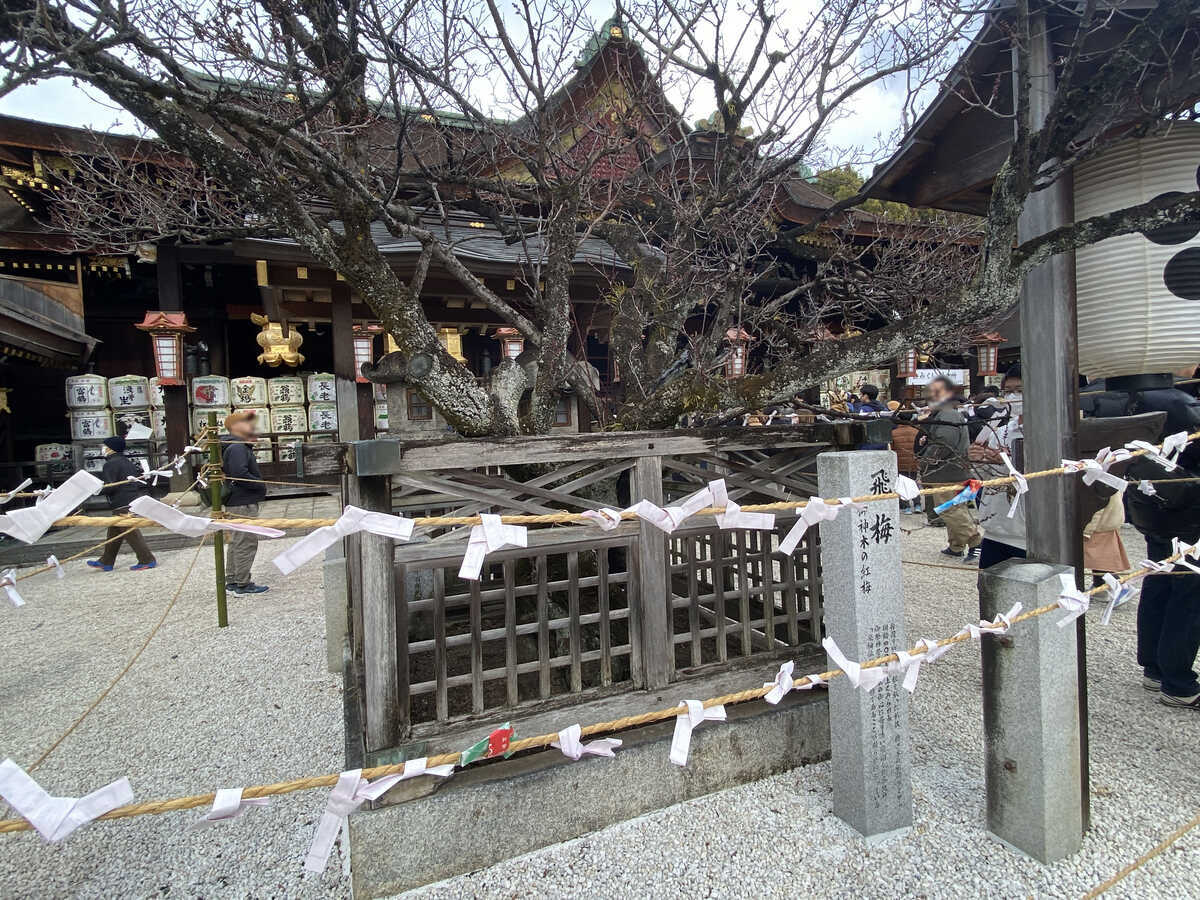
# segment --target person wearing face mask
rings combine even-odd
[[[969,440],[966,420],[961,411],[956,386],[946,376],[938,376],[929,383],[930,407],[917,416],[915,424],[919,432],[915,447],[922,483],[927,484],[961,484],[971,477],[967,464]],[[974,513],[968,504],[957,504],[934,516],[930,510],[953,495],[953,491],[942,494],[926,498],[926,511],[934,524],[942,524],[946,527],[948,546],[940,553],[959,559],[974,560],[982,537]]]
[[[128,480],[143,474],[141,468],[125,455],[126,442],[123,436],[112,436],[103,441],[105,459],[101,475],[104,486],[101,490],[107,498],[112,509],[117,515],[129,513],[129,504],[136,499],[150,494],[150,490],[144,481]],[[129,568],[136,572],[156,567],[156,559],[139,529],[113,526],[107,530],[107,541],[99,559],[86,561],[88,566],[106,572],[113,571],[116,558],[123,542],[128,544],[135,554],[137,562]]]
[[[999,401],[988,401],[995,408],[970,447],[969,458],[976,463],[979,477],[984,480],[1008,474],[1000,455],[1005,452],[1016,465],[1018,443],[1022,437],[1022,398],[1023,384],[1019,363],[1009,368],[1004,377]],[[983,489],[979,502],[979,518],[984,534],[980,547],[979,568],[983,569],[1009,558],[1026,558],[1025,503],[1019,503],[1013,515],[1009,516],[1014,490],[1012,486]]]

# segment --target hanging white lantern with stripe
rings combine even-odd
[[[1113,237],[1076,251],[1076,270],[1079,371],[1091,378],[1170,372],[1200,365],[1200,222],[1169,225],[1150,232]],[[1200,174],[1200,125],[1177,124],[1164,134],[1138,139],[1126,139],[1077,166],[1074,175],[1075,221],[1145,202],[1166,195],[1196,191]]]

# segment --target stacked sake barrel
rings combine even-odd
[[[157,463],[165,437],[165,424],[160,415],[156,417],[150,405],[154,396],[149,379],[143,376],[129,375],[107,379],[98,375],[87,374],[68,377],[66,381],[66,396],[72,441],[70,456],[73,468],[81,468],[97,474],[103,467],[103,440],[118,434],[127,436],[127,456]],[[36,462],[45,464],[49,476],[63,458],[62,445],[43,445],[35,448]]]

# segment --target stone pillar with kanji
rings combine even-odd
[[[858,662],[908,648],[905,630],[898,501],[894,499],[841,510],[835,519],[820,524],[824,619],[827,633],[849,660]],[[830,719],[834,813],[869,840],[882,839],[912,826],[913,817],[907,695],[898,678],[890,677],[870,691],[854,688],[846,677],[837,677],[830,682]],[[892,492],[897,474],[896,457],[892,451],[827,452],[818,456],[818,488],[824,499]]]

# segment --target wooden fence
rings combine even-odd
[[[570,703],[607,693],[664,687],[682,676],[783,654],[821,639],[821,584],[815,529],[790,557],[776,549],[796,514],[779,514],[775,532],[718,529],[712,517],[694,517],[669,536],[645,522],[629,521],[609,533],[591,525],[530,528],[528,547],[488,554],[479,582],[463,581],[457,574],[470,529],[422,529],[407,545],[365,534],[347,540],[352,668],[349,675],[360,683],[363,743],[368,752],[383,751],[482,716],[501,720],[518,708]],[[852,448],[868,439],[863,425],[819,423],[788,427],[573,435],[489,441],[366,441],[305,449],[306,472],[345,471],[349,501],[363,507],[409,514],[537,513],[625,506],[639,498],[666,505],[723,476],[731,498],[742,505],[815,495],[815,457],[824,450]]]

